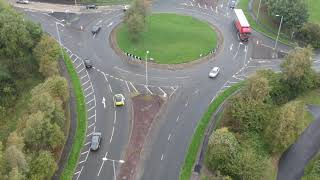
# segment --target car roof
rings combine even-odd
[[[218,71],[219,69],[219,67],[213,67],[212,70],[214,71]]]
[[[100,132],[97,132],[93,133],[93,136],[101,136],[103,134]]]

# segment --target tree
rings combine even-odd
[[[305,109],[303,103],[297,101],[293,101],[286,104],[282,107],[278,113],[277,118],[271,119],[266,129],[265,134],[266,139],[271,148],[273,153],[281,153],[289,147],[298,137],[303,131],[306,125],[303,120],[304,118],[304,113]]]
[[[211,170],[215,170],[216,169],[224,173],[229,173],[230,171],[230,163],[235,156],[236,156],[239,146],[237,141],[233,133],[231,132],[226,128],[222,128],[213,132],[209,139],[207,155],[206,163]]]
[[[283,16],[283,24],[291,30],[297,30],[301,28],[305,22],[307,22],[309,16],[307,6],[305,2],[305,0],[267,0],[267,4],[268,12],[271,17],[276,18],[276,14],[277,15]],[[279,21],[281,19],[277,18],[278,22]]]
[[[39,72],[40,72],[46,77],[50,77],[58,74],[58,61],[60,50],[59,46],[54,39],[47,35],[43,35],[39,42],[33,50],[34,55],[38,61],[39,65]]]
[[[51,153],[47,151],[41,151],[35,155],[32,159],[30,163],[30,170],[29,174],[30,180],[41,180],[39,179],[46,180],[50,180],[57,168],[57,165]]]
[[[311,46],[314,48],[320,48],[320,24],[314,23],[313,23],[307,22],[309,23],[305,23],[301,29],[298,32],[296,36],[299,39],[307,44],[313,45]]]
[[[15,146],[14,145],[12,146],[7,147],[6,152],[6,161],[7,161],[10,168],[16,168],[20,169],[24,171],[27,171],[28,169],[28,164],[26,160],[25,154]]]
[[[289,92],[293,93],[292,94],[292,97],[295,97],[306,90],[314,87],[318,84],[317,79],[316,73],[315,72],[312,68],[312,61],[313,53],[311,47],[306,47],[308,48],[297,48],[291,52],[286,56],[285,60],[281,65],[281,67],[283,74],[282,78],[285,84],[286,83],[289,87]]]
[[[131,6],[127,11],[124,18],[124,21],[127,26],[129,34],[129,37],[130,35],[132,41],[138,41],[139,38],[141,33],[145,30],[147,13],[147,3],[143,0],[134,0]]]
[[[64,141],[64,135],[60,127],[56,124],[51,124],[49,119],[45,117],[44,113],[43,113],[39,111],[39,112],[29,115],[29,116],[27,120],[26,126],[23,132],[24,136],[24,140],[29,149],[37,150],[44,149],[48,149],[53,150],[58,147],[62,145]]]
[[[31,100],[29,105],[29,109],[31,113],[35,113],[39,111],[43,112],[45,116],[45,117],[50,119],[53,117],[53,113],[55,109],[55,102],[53,98],[52,98],[48,92],[43,92],[45,93],[37,94],[32,93],[32,95]]]
[[[7,140],[7,147],[12,146],[16,146],[16,148],[17,148],[21,151],[22,151],[24,146],[24,142],[23,137],[19,136],[16,132],[15,130],[14,132],[10,133],[10,134]]]
[[[267,79],[258,74],[255,75],[250,77],[248,81],[248,83],[245,89],[244,93],[246,97],[253,100],[258,102],[262,102],[268,98],[269,96],[270,89],[269,84]]]
[[[10,171],[8,179],[11,180],[20,180],[24,179],[24,177],[22,173],[21,173],[17,167],[14,168],[13,167],[11,171]]]
[[[251,148],[242,148],[239,152],[236,157],[233,161],[233,169],[232,171],[236,174],[235,176],[239,178],[237,179],[253,180],[262,179],[267,174],[266,169],[271,166],[267,159],[259,155]]]
[[[48,78],[45,82],[38,85],[32,89],[31,93],[33,96],[47,92],[54,98],[56,99],[60,99],[62,102],[66,102],[69,97],[68,85],[66,79],[62,77],[58,76],[55,76]]]

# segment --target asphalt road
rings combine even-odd
[[[198,121],[219,92],[246,78],[258,69],[272,69],[279,72],[280,59],[266,58],[253,58],[254,53],[260,55],[271,49],[274,42],[254,32],[248,44],[243,44],[238,41],[232,21],[235,17],[233,11],[227,7],[228,1],[217,0],[217,6],[212,6],[203,2],[178,0],[178,1],[161,0],[155,1],[152,8],[152,12],[168,12],[189,15],[208,22],[218,28],[223,37],[223,42],[220,46],[219,53],[208,61],[180,70],[148,68],[149,80],[148,86],[145,85],[145,71],[144,64],[131,64],[117,55],[110,46],[108,38],[113,28],[122,21],[123,12],[119,9],[111,9],[96,13],[92,11],[83,14],[61,13],[53,13],[24,10],[30,19],[40,23],[46,32],[58,40],[58,30],[62,44],[71,57],[82,84],[86,100],[88,122],[87,123],[87,135],[73,179],[114,179],[114,171],[118,172],[120,164],[116,161],[102,160],[106,158],[116,160],[123,159],[131,128],[131,103],[129,98],[132,93],[155,94],[165,97],[168,101],[166,108],[151,132],[143,154],[141,166],[137,175],[137,179],[149,180],[178,179],[180,169],[184,159],[186,151],[195,128]],[[101,148],[96,152],[89,151],[90,140],[92,133],[97,131],[102,132],[103,136]],[[127,100],[126,106],[118,108],[113,107],[112,96],[117,93],[123,93]],[[221,72],[215,80],[208,78],[208,73],[213,66],[221,66]],[[93,60],[94,68],[89,70],[84,69],[82,58],[89,58]],[[90,31],[92,26],[98,24],[102,25],[102,29],[97,35],[93,36]],[[288,47],[278,45],[284,51],[288,51]]]

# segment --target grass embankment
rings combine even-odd
[[[320,24],[320,1],[318,0],[307,0],[308,8],[310,17],[309,15],[309,22],[318,23]]]
[[[224,91],[210,104],[208,109],[198,123],[190,144],[188,148],[184,163],[181,169],[180,174],[180,180],[189,180],[191,176],[192,172],[193,165],[195,164],[196,158],[201,144],[205,134],[205,132],[214,112],[215,112],[222,103],[231,95],[239,89],[243,84],[244,83],[239,83],[229,88]]]
[[[131,0],[80,0],[80,3],[83,4],[89,4],[104,5],[114,5],[123,4],[127,4],[131,3]]]
[[[200,21],[192,17],[173,14],[155,14],[148,17],[147,20],[146,30],[142,33],[139,41],[135,43],[131,41],[128,33],[127,26],[123,24],[117,29],[117,42],[120,48],[124,51],[135,55],[144,59],[147,50],[150,52],[148,56],[149,58],[153,58],[156,63],[163,64],[178,64],[192,61],[200,58],[200,53],[203,56],[207,55],[212,50],[216,47],[217,39],[217,35],[208,23]]]
[[[62,174],[61,175],[60,179],[65,180],[67,180],[72,179],[73,174],[77,164],[82,146],[83,144],[86,131],[86,114],[85,99],[83,94],[82,91],[81,83],[79,79],[71,61],[71,60],[68,55],[64,52],[64,60],[72,83],[73,89],[76,99],[77,124],[77,126],[74,138],[72,147],[67,163],[66,163]]]

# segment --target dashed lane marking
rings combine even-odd
[[[176,122],[178,122],[180,118],[180,116],[178,116],[176,120]]]
[[[115,109],[114,114],[114,124],[116,124],[116,123],[117,117],[116,119],[117,115],[116,117],[117,113],[116,114],[117,111]]]
[[[110,84],[108,84],[109,88],[112,94],[112,92],[113,92]]]
[[[168,138],[168,142],[169,140],[170,142],[171,134],[169,134]]]
[[[111,143],[113,138],[114,132],[114,127],[113,125],[112,133],[110,139],[110,143]]]
[[[162,153],[161,158],[161,162],[163,160],[164,156]]]

